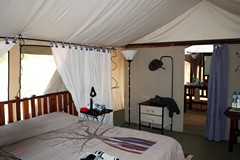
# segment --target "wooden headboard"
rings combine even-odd
[[[26,119],[29,119],[34,117],[39,116],[53,112],[65,112],[74,115],[78,115],[78,113],[73,102],[71,95],[68,91],[63,91],[65,92],[60,92],[54,93],[38,96],[33,95],[33,96],[29,98],[25,98],[21,99],[17,97],[13,100],[5,101],[0,102],[0,126],[3,125]]]

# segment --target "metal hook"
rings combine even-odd
[[[236,51],[236,55],[239,57],[240,57],[240,53]]]
[[[240,69],[240,65],[239,64],[236,68],[235,66],[235,72],[239,70]]]

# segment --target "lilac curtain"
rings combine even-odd
[[[208,87],[208,106],[206,122],[205,135],[205,137],[209,140],[217,141],[224,140],[225,138],[226,118],[223,113],[227,108],[228,81],[228,44],[224,44],[222,45],[218,44],[214,44],[214,49],[211,61],[209,76]]]

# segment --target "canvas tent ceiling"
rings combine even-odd
[[[225,39],[240,38],[240,14],[234,14],[227,11],[218,7],[207,1],[202,1],[202,2],[193,7],[169,23],[160,28],[148,35],[135,42],[136,43],[147,43],[158,42],[187,41],[203,40],[216,39]]]
[[[102,0],[39,0],[35,1],[31,0],[1,0],[0,4],[0,36],[16,36],[20,34],[25,38],[49,40],[82,44],[113,46],[122,46],[133,43],[160,42],[203,39],[214,38],[240,38],[240,0],[230,0],[226,1],[222,0]],[[207,23],[216,18],[210,29],[206,27]],[[218,18],[223,18],[220,22]],[[215,28],[217,25],[220,29]]]

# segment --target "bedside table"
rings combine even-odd
[[[113,110],[111,109],[106,109],[102,111],[89,110],[88,112],[80,112],[83,113],[89,120],[91,116],[92,120],[97,119],[95,120],[99,121],[99,116],[102,117],[100,121],[100,122],[104,122],[103,121],[105,117],[105,113],[106,114],[113,112]]]
[[[139,106],[139,130],[141,130],[141,126],[144,126],[152,128],[156,128],[160,127],[161,131],[161,134],[163,134],[163,130],[169,125],[172,132],[172,118],[170,118],[168,114],[169,112],[167,108],[167,106],[161,106],[157,104],[155,104],[150,101],[146,101],[138,104]]]

